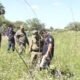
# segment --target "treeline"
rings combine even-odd
[[[16,31],[22,23],[23,24],[25,29],[30,31],[35,29],[40,30],[45,28],[45,24],[40,21],[39,19],[35,18],[26,20],[25,22],[21,21],[12,22],[6,19],[5,18],[4,16],[6,12],[5,8],[0,2],[0,33],[1,31],[5,32],[5,30],[9,27],[7,26],[12,25]],[[63,30],[71,30],[80,31],[80,22],[71,22],[73,23],[69,23]],[[56,29],[52,28],[55,26],[51,26],[48,30],[52,31]],[[57,29],[55,30],[59,31],[61,30]]]
[[[80,22],[71,22],[73,23],[69,23],[64,29],[69,30],[80,31]]]
[[[35,18],[26,20],[25,22],[21,21],[12,22],[6,19],[4,16],[6,12],[4,7],[0,2],[0,31],[6,32],[4,31],[9,27],[7,26],[12,25],[16,31],[22,23],[23,24],[25,29],[25,30],[29,30],[30,31],[36,29],[37,30],[44,29],[45,28],[45,24],[40,21],[39,19]],[[2,29],[2,30],[1,31],[1,29]]]

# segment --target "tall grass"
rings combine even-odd
[[[80,32],[68,31],[65,32],[54,32],[53,34],[55,42],[55,49],[54,56],[51,62],[50,69],[54,69],[56,67],[60,69],[62,71],[68,71],[68,70],[74,74],[75,75],[69,78],[63,79],[66,80],[80,80],[80,61],[79,63],[80,59],[80,50],[79,52],[80,48]],[[31,68],[26,68],[26,67],[22,61],[19,57],[19,56],[16,52],[16,51],[14,52],[10,51],[9,53],[7,50],[7,40],[4,38],[3,37],[2,46],[0,50],[0,80],[31,80],[31,78],[27,71]],[[32,76],[33,74],[35,79],[33,80],[60,80],[56,78],[52,75],[50,75],[50,73],[46,70],[40,71],[33,69],[32,74]],[[27,45],[26,54],[25,52],[22,56],[28,66],[31,64],[29,64],[30,62],[30,55],[28,51],[28,47]]]

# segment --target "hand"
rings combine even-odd
[[[46,53],[43,57],[46,59],[48,56]]]

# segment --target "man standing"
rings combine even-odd
[[[41,36],[39,35],[37,30],[34,30],[32,33],[32,37],[30,41],[30,45],[29,50],[31,53],[31,63],[34,64],[34,62],[38,62],[36,64],[38,63],[39,65],[40,61],[40,60],[42,53],[43,41],[41,40]]]
[[[13,26],[11,25],[9,25],[7,33],[8,39],[8,51],[9,51],[11,47],[13,52],[15,49],[15,41],[14,37],[15,33],[13,29]]]
[[[49,66],[50,62],[52,59],[54,52],[54,40],[52,36],[48,34],[46,30],[43,30],[42,33],[43,39],[44,37],[44,42],[42,54],[42,59],[40,65],[40,69],[47,68]]]
[[[28,39],[24,30],[24,26],[22,25],[20,25],[20,29],[16,32],[15,37],[17,42],[19,46],[19,52],[20,54],[24,51],[26,47],[26,43],[29,45]]]

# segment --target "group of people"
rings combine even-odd
[[[49,68],[47,67],[49,66],[51,61],[54,54],[54,40],[52,36],[48,34],[49,33],[45,30],[42,30],[42,32],[41,30],[39,34],[37,31],[33,31],[32,36],[32,38],[30,44],[29,50],[31,53],[31,61],[33,64],[36,59],[37,59],[37,61],[39,65],[38,65],[40,68],[40,70],[45,68]]]
[[[15,46],[15,41],[17,43],[19,47],[18,52],[21,54],[23,51],[23,49],[24,51],[26,47],[26,43],[29,45],[28,39],[25,32],[24,27],[25,26],[21,25],[19,30],[16,32],[14,30],[12,25],[11,24],[8,28],[7,32],[8,40],[8,52],[12,47],[12,51],[14,51],[16,49]]]
[[[8,51],[9,51],[11,47],[13,52],[15,49],[15,41],[18,43],[19,47],[18,51],[21,55],[24,49],[25,51],[26,47],[26,43],[29,47],[29,52],[31,56],[31,62],[33,65],[36,60],[38,65],[38,66],[40,70],[41,70],[48,67],[49,66],[53,56],[54,56],[54,38],[45,30],[38,31],[36,30],[32,31],[32,37],[31,35],[30,39],[28,39],[24,29],[24,27],[25,26],[21,25],[19,30],[15,33],[13,29],[12,25],[10,25],[7,32],[8,40]]]

